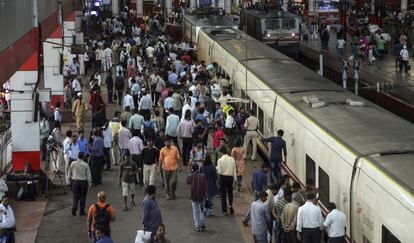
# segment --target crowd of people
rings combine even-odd
[[[323,223],[306,216],[307,210],[302,208],[313,202],[315,195],[310,184],[304,193],[296,182],[291,185],[289,177],[281,174],[281,164],[286,163],[287,153],[283,130],[278,130],[276,136],[265,138],[259,136],[258,130],[260,125],[255,110],[248,110],[232,95],[232,83],[228,76],[219,72],[216,63],[208,64],[196,61],[191,43],[171,40],[165,35],[157,15],[146,22],[138,25],[125,19],[107,19],[100,22],[100,37],[91,38],[87,43],[87,50],[80,65],[78,58],[74,58],[67,70],[64,107],[57,101],[52,117],[53,126],[48,124],[45,116],[42,120],[41,130],[44,147],[50,138],[62,152],[64,164],[55,169],[64,170],[67,184],[71,186],[73,197],[72,215],[88,215],[88,234],[93,242],[112,242],[110,226],[115,220],[115,211],[113,206],[106,203],[106,193],[102,190],[98,195],[98,202],[90,206],[88,212],[85,211],[88,186],[106,185],[102,170],[112,171],[114,167],[119,171],[118,182],[122,189],[122,212],[136,205],[135,197],[136,185],[145,187],[145,197],[141,204],[143,230],[151,233],[151,242],[167,242],[161,212],[155,195],[159,184],[164,188],[166,200],[175,200],[177,196],[177,179],[179,173],[188,172],[186,183],[189,188],[194,221],[194,231],[206,231],[206,217],[212,216],[216,197],[220,198],[222,215],[231,215],[235,212],[233,202],[233,184],[239,192],[246,189],[244,179],[246,161],[256,161],[258,139],[265,143],[271,143],[271,154],[268,162],[264,163],[261,170],[254,173],[252,184],[255,199],[242,223],[247,225],[251,218],[254,242],[269,242],[268,232],[276,237],[277,242],[297,242],[297,238],[303,238],[305,242],[316,242],[317,236],[313,226],[321,227]],[[71,111],[78,131],[67,130],[65,139],[61,139],[62,107]],[[94,69],[88,84],[83,80],[89,69]],[[107,110],[109,105],[117,108],[112,117]],[[89,110],[93,116],[90,125],[85,121]],[[345,232],[329,235],[330,238],[343,237]],[[272,184],[268,186],[266,175],[269,171]],[[86,133],[88,127],[92,128],[89,137]],[[325,222],[329,234],[330,224]],[[299,206],[306,200],[305,206]]]

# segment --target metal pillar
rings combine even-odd
[[[360,65],[359,60],[356,60],[354,64],[354,91],[356,95],[358,95],[359,83],[359,77]]]
[[[143,0],[136,0],[136,8],[137,18],[143,18]]]
[[[231,0],[224,0],[224,7],[225,13],[226,15],[230,15],[231,13]]]
[[[170,18],[172,17],[172,0],[165,0],[165,5],[167,17]]]
[[[119,0],[112,0],[112,14],[114,17],[118,17],[119,15]]]

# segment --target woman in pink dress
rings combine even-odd
[[[231,156],[235,159],[236,163],[237,177],[237,185],[239,193],[241,190],[242,192],[242,180],[245,170],[245,150],[243,146],[243,141],[240,139],[242,138],[237,138],[235,144],[235,148],[234,146],[231,152]]]

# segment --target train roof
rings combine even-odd
[[[267,11],[263,11],[256,9],[247,9],[247,14],[258,18],[288,18],[286,17],[298,18],[298,16],[294,14],[289,12],[272,10]],[[242,19],[243,14],[241,14],[240,16]],[[242,9],[241,11],[243,12],[246,10]]]
[[[200,18],[195,15],[184,15],[184,20],[190,23],[194,26],[201,27],[213,27],[217,26],[228,27],[238,27],[237,23],[227,18]]]
[[[256,43],[253,48],[248,48],[248,69],[273,90],[325,131],[332,137],[344,145],[358,156],[368,156],[379,154],[379,156],[370,157],[370,161],[404,187],[414,195],[414,177],[412,173],[414,169],[414,128],[413,124],[378,106],[346,90],[304,66],[262,43]],[[209,35],[226,50],[240,60],[243,65],[245,57],[245,41],[237,39],[214,39],[214,35]],[[325,106],[318,108],[313,108],[302,100],[304,96],[314,96],[325,102]],[[346,100],[362,101],[364,106],[353,106],[348,104]]]

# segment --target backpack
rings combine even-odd
[[[102,227],[106,233],[109,229],[109,226],[111,218],[109,213],[107,209],[111,205],[107,204],[106,204],[104,208],[100,208],[97,203],[96,205],[95,203],[94,225],[95,228],[100,227]]]
[[[152,121],[144,121],[143,125],[144,127],[144,134],[145,138],[150,138],[155,139],[156,136],[154,128],[154,122]]]
[[[38,194],[36,186],[33,182],[34,181],[28,181],[25,186],[20,187],[16,197],[16,200],[21,201],[21,200],[30,201],[36,200],[38,196]]]

